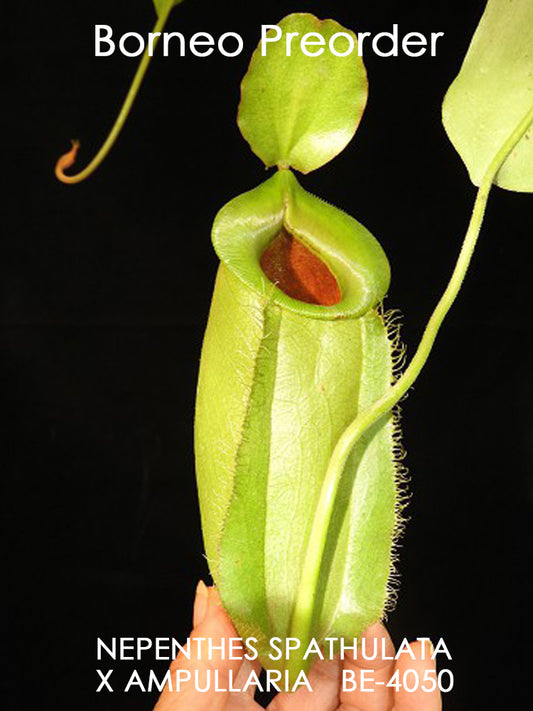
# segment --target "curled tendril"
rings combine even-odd
[[[154,38],[152,43],[146,47],[129,90],[122,107],[109,134],[96,155],[84,169],[73,175],[68,175],[64,172],[74,164],[80,144],[78,140],[73,140],[71,150],[60,157],[56,164],[55,175],[60,181],[66,184],[74,184],[82,181],[91,175],[105,158],[114,144],[122,129],[143,80],[153,54],[152,50],[156,45],[172,8],[181,3],[174,0],[167,0],[159,12],[153,31]]]
[[[56,164],[55,171],[55,175],[60,181],[65,183],[76,182],[76,176],[69,176],[64,173],[64,171],[72,166],[75,162],[78,151],[80,147],[80,142],[73,138],[71,141],[72,146],[70,150],[59,158]]]

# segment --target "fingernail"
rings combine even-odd
[[[208,589],[202,580],[200,580],[197,585],[193,611],[193,627],[197,627],[205,618],[208,605]]]

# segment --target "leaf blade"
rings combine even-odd
[[[528,0],[489,0],[472,40],[460,71],[447,93],[443,105],[443,123],[451,141],[465,163],[473,183],[479,186],[486,170],[498,151],[533,104],[533,4]],[[502,165],[495,179],[496,184],[508,190],[533,192],[533,128],[531,126]]]
[[[255,51],[248,71],[242,82],[238,121],[241,132],[255,153],[268,166],[292,167],[301,172],[307,173],[323,165],[344,149],[355,133],[366,104],[368,86],[364,65],[357,51],[356,35],[332,20],[321,21],[308,13],[295,13],[277,23],[282,32],[282,39],[271,45],[267,45],[266,56],[262,57],[260,46]],[[346,57],[335,56],[328,48],[328,42],[335,33],[343,33],[352,39],[354,50]],[[322,37],[325,43],[324,52],[319,56],[305,56],[298,41],[309,32]],[[291,43],[291,55],[287,56],[287,46],[284,40],[288,32],[298,33],[299,38]],[[341,37],[335,45],[339,52],[348,47],[349,39]]]

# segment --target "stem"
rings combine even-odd
[[[291,622],[290,636],[300,639],[304,648],[310,636],[314,597],[319,577],[330,522],[340,479],[350,453],[365,431],[392,409],[411,387],[425,364],[443,320],[451,307],[459,291],[467,271],[479,234],[489,193],[494,179],[503,162],[533,122],[533,106],[515,129],[490,163],[479,186],[471,218],[456,265],[446,289],[430,318],[416,352],[401,378],[378,400],[351,423],[342,434],[334,449],[328,465],[312,524]],[[293,663],[297,667],[298,661],[294,659]]]
[[[62,183],[69,184],[79,183],[92,174],[102,162],[110,151],[121,131],[133,104],[152,58],[151,54],[159,41],[159,35],[155,35],[154,40],[147,45],[121,109],[110,132],[98,152],[92,160],[85,168],[75,175],[66,175],[64,171],[74,164],[79,147],[79,141],[73,140],[71,150],[58,159],[55,169],[55,175]],[[159,14],[153,30],[153,34],[162,32],[172,8],[182,0],[177,2],[168,1]]]

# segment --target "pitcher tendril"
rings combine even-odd
[[[71,150],[60,157],[57,162],[55,172],[58,179],[68,183],[68,176],[64,176],[64,171],[72,166],[75,162],[78,151],[80,147],[80,142],[75,139],[71,139]]]
[[[341,476],[349,456],[355,446],[368,429],[391,410],[408,391],[420,373],[428,358],[443,320],[453,304],[459,292],[469,266],[479,235],[489,194],[495,178],[502,164],[533,123],[533,106],[515,129],[492,160],[479,187],[470,221],[457,262],[447,287],[430,318],[416,352],[405,371],[388,392],[354,420],[346,429],[338,441],[332,454],[322,487],[309,538],[291,624],[290,636],[308,640],[313,610],[312,592],[316,590],[328,531]]]
[[[64,172],[74,164],[80,144],[78,140],[72,140],[72,149],[60,157],[56,163],[55,174],[60,181],[66,184],[73,184],[81,182],[91,175],[96,170],[106,157],[117,139],[126,121],[150,63],[152,55],[172,8],[184,0],[167,0],[163,3],[156,3],[158,17],[153,30],[153,42],[146,47],[122,107],[108,136],[95,156],[83,170],[73,175],[68,175]]]

